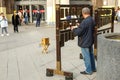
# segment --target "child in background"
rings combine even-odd
[[[3,15],[0,21],[0,25],[1,25],[2,32],[1,36],[4,36],[4,30],[6,34],[8,37],[9,35],[7,30],[8,24],[8,22],[4,15]]]

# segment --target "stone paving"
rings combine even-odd
[[[37,29],[34,24],[24,25],[20,26],[19,29],[19,33],[15,33],[14,34],[12,25],[9,25],[8,32],[9,30],[10,36],[0,36],[0,80],[65,80],[65,77],[63,76],[56,75],[52,77],[46,77],[46,68],[49,68],[56,69],[56,42],[55,31],[55,27],[53,26],[49,26],[44,23],[42,23],[41,27],[37,27]],[[77,45],[77,38],[74,39],[76,40],[71,40],[65,43],[65,46],[61,48],[62,64],[62,70],[64,71],[68,71],[73,72],[74,76],[74,80],[96,80],[96,73],[94,73],[91,75],[84,75],[80,74],[80,71],[82,71],[85,69],[83,60],[79,59],[79,54],[81,51],[79,47]],[[42,37],[49,37],[50,39],[50,45],[48,49],[48,54],[44,54],[43,55],[41,46],[39,44],[41,40]],[[120,28],[119,23],[116,23],[115,26],[115,30],[116,32],[120,32]]]

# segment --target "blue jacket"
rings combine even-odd
[[[78,27],[79,28],[73,29],[73,33],[77,36],[78,36],[78,46],[79,46],[83,48],[88,48],[92,46],[94,42],[94,32],[95,22],[91,16],[90,16],[86,18],[85,18]]]

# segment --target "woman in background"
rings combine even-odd
[[[19,20],[19,16],[15,10],[14,13],[12,17],[12,23],[14,27],[14,32],[20,32],[18,30]]]

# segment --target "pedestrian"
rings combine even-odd
[[[23,17],[22,13],[19,11],[18,10],[19,20],[19,25],[21,25]]]
[[[93,51],[94,36],[94,34],[95,22],[91,16],[90,15],[90,9],[86,7],[82,9],[82,14],[84,18],[84,19],[81,23],[77,28],[71,27],[71,29],[76,36],[78,36],[78,46],[81,47],[82,54],[84,61],[86,69],[85,71],[79,73],[84,74],[90,75],[94,72],[96,72],[95,61]]]
[[[117,11],[116,16],[118,22],[120,22],[120,7]]]
[[[0,14],[0,19],[1,21],[3,17],[2,17],[4,13],[2,11]]]
[[[0,21],[2,20],[2,16],[0,12]],[[0,25],[1,25],[1,21],[0,23]],[[0,27],[1,27],[1,26],[0,26]]]
[[[2,16],[0,20],[0,23],[2,32],[1,36],[4,36],[4,31],[8,37],[9,35],[9,34],[7,30],[8,24],[7,18],[5,17],[3,13],[1,13],[1,17]]]
[[[115,20],[118,21],[117,17],[118,19],[117,14],[117,13],[119,9],[119,5],[115,10]]]
[[[0,21],[2,18],[2,13],[0,13]]]
[[[16,11],[14,11],[14,13],[12,17],[12,23],[14,28],[14,32],[19,32],[18,29],[19,21],[19,17]]]
[[[36,16],[36,27],[40,27],[41,18],[41,14],[39,10],[38,9]]]
[[[25,24],[28,24],[28,21],[30,16],[28,11],[27,10],[26,8],[24,14],[23,12],[24,20]]]

